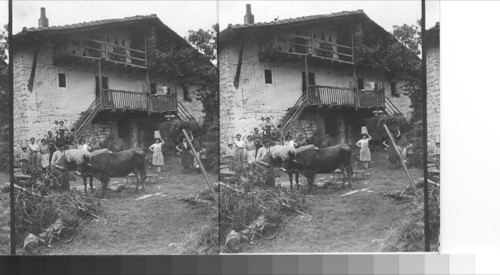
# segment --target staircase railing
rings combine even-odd
[[[75,136],[77,141],[79,141],[84,132],[87,127],[93,120],[97,114],[100,106],[99,107],[100,103],[99,98],[96,98],[89,107],[82,115],[76,123],[74,129],[75,127]]]
[[[178,114],[181,119],[185,121],[196,121],[195,119],[189,112],[185,107],[179,100],[177,103],[178,110]]]
[[[307,98],[306,94],[302,94],[299,98],[293,107],[289,109],[287,113],[285,115],[280,121],[282,136],[282,137],[286,137],[290,131],[293,123],[299,118],[305,108],[308,104]]]
[[[387,113],[392,116],[399,116],[404,117],[403,113],[394,105],[388,97],[385,97],[385,105]]]

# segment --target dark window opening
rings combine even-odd
[[[265,83],[268,84],[272,84],[272,71],[270,70],[265,70]]]
[[[102,88],[105,89],[109,89],[108,84],[108,77],[103,77],[101,78],[102,80]],[[96,88],[96,96],[99,96],[100,91],[99,86],[99,77],[97,76],[95,76]]]
[[[381,89],[381,87],[379,83],[377,82],[375,82],[374,85],[374,90],[378,90],[377,91]]]
[[[358,78],[358,90],[364,90],[365,88],[364,83],[364,79],[362,78]]]
[[[399,96],[399,94],[397,90],[396,82],[392,82],[391,85],[391,95],[394,96]]]
[[[192,100],[190,98],[189,91],[188,87],[184,87],[183,90],[183,97],[184,101],[188,101]]]
[[[315,78],[315,73],[308,73],[308,77],[309,85],[316,85]],[[305,73],[306,72],[302,72],[302,89],[304,93],[306,90]]]
[[[64,73],[60,73],[58,74],[59,76],[59,87],[66,87],[66,75]]]
[[[157,94],[157,84],[155,83],[150,83],[150,90],[151,94]]]

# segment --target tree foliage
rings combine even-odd
[[[411,25],[393,26],[392,36],[386,35],[381,35],[371,30],[361,29],[354,47],[355,55],[355,66],[385,71],[390,78],[394,77],[398,73],[404,77],[404,83],[402,89],[402,93],[408,96],[411,102],[410,106],[420,114],[422,109],[422,97],[421,68],[422,64],[421,60],[418,56],[421,46],[421,34],[419,20],[416,25]]]
[[[206,30],[200,29],[196,31],[192,30],[187,31],[189,34],[186,40],[194,47],[200,52],[202,53],[212,61],[217,59],[217,36],[219,28],[218,24],[214,24],[211,30]]]
[[[164,30],[158,30],[156,34],[156,46],[150,58],[150,63],[152,67],[177,79],[178,84],[182,86],[193,80],[199,87],[195,92],[195,96],[203,103],[203,110],[206,115],[205,123],[214,124],[218,119],[218,93],[219,89],[218,74],[218,69],[211,61],[216,58],[216,40],[218,25],[214,25],[212,30],[207,30],[189,31],[189,35],[186,40],[171,39],[173,37]]]
[[[7,43],[8,35],[8,24],[6,24],[0,32],[0,59],[5,60],[7,60],[8,46],[8,41]]]

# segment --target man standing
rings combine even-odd
[[[38,170],[38,166],[40,149],[38,145],[36,144],[35,143],[35,138],[31,137],[30,142],[28,145],[29,151],[30,149],[29,162],[31,169],[34,169],[31,171],[36,171]]]
[[[48,131],[48,135],[46,139],[47,144],[49,148],[49,154],[50,152],[49,161],[52,157],[52,156],[57,149],[56,144],[56,139],[53,135],[52,131]]]
[[[236,148],[235,158],[238,169],[239,167],[244,168],[244,159],[245,153],[244,151],[246,147],[245,141],[241,140],[241,135],[237,133],[236,138],[237,140],[234,141],[234,144]]]
[[[257,166],[257,170],[265,175],[264,179],[265,186],[270,187],[275,187],[274,166],[273,168],[272,162],[269,143],[270,142],[268,138],[264,138],[263,141],[263,147],[261,147],[258,151],[256,159]]]
[[[60,163],[61,160],[64,156],[64,146],[60,146],[58,151],[54,152],[54,153],[51,160],[51,164],[49,167],[49,173],[55,178],[57,182],[55,183],[64,191],[69,191],[70,187],[69,180],[69,176],[67,172],[67,167],[63,164],[65,163]]]
[[[252,135],[253,140],[254,140],[256,152],[255,151],[255,156],[256,156],[258,151],[262,146],[262,136],[259,132],[259,130],[256,126],[256,128],[254,128],[254,133]]]

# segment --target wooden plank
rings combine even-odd
[[[35,50],[33,60],[32,67],[28,84],[28,89],[31,93],[32,92],[33,86],[36,70],[37,63],[40,46],[38,44]]]
[[[244,50],[246,40],[242,40],[239,51],[237,68],[235,78],[233,83],[235,88],[238,89],[239,85],[239,82],[241,71],[242,62]]]

